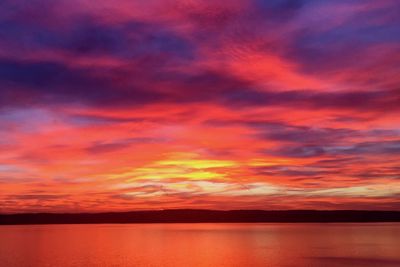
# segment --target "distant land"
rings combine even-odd
[[[0,214],[0,225],[35,224],[86,224],[109,223],[204,223],[208,222],[217,223],[245,223],[268,222],[283,222],[287,223],[316,222],[326,223],[331,222],[400,222],[400,211],[371,211],[349,210],[337,210],[333,211],[321,210],[274,210],[270,211],[262,210],[232,210],[226,211],[212,210],[179,209],[175,210],[162,210],[142,211],[120,212],[94,213],[42,213],[20,214]]]

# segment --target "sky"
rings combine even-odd
[[[311,0],[148,0],[144,1],[120,0],[1,0],[0,5],[0,213],[39,212],[91,212],[187,208],[212,209],[345,209],[400,210],[400,4],[398,0],[341,0],[333,1]]]

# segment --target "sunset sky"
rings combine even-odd
[[[145,0],[2,0],[0,4],[0,213],[29,212],[51,212],[116,211],[177,208],[235,209],[400,209],[400,2],[396,0],[343,0],[333,1],[303,0]]]

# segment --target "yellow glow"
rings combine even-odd
[[[129,178],[128,182],[140,179],[167,179],[182,178],[198,180],[203,180],[217,178],[224,178],[225,174],[215,168],[224,168],[238,166],[237,162],[223,160],[201,159],[194,159],[192,158],[199,155],[191,153],[174,153],[168,155],[168,159],[156,161],[145,166],[133,169],[123,173],[110,175],[109,178],[114,179],[125,178]]]
[[[204,160],[191,159],[187,160],[166,160],[158,161],[157,164],[164,166],[169,166],[171,165],[184,167],[198,169],[216,168],[225,167],[229,167],[234,166],[237,164],[236,163],[232,161],[214,160]]]

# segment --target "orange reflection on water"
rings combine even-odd
[[[202,224],[153,224],[101,225],[53,225],[31,226],[0,226],[0,261],[2,266],[12,267],[27,266],[33,267],[48,266],[70,267],[75,266],[179,266],[299,266],[400,266],[400,258],[398,251],[400,236],[400,224],[228,224]]]

